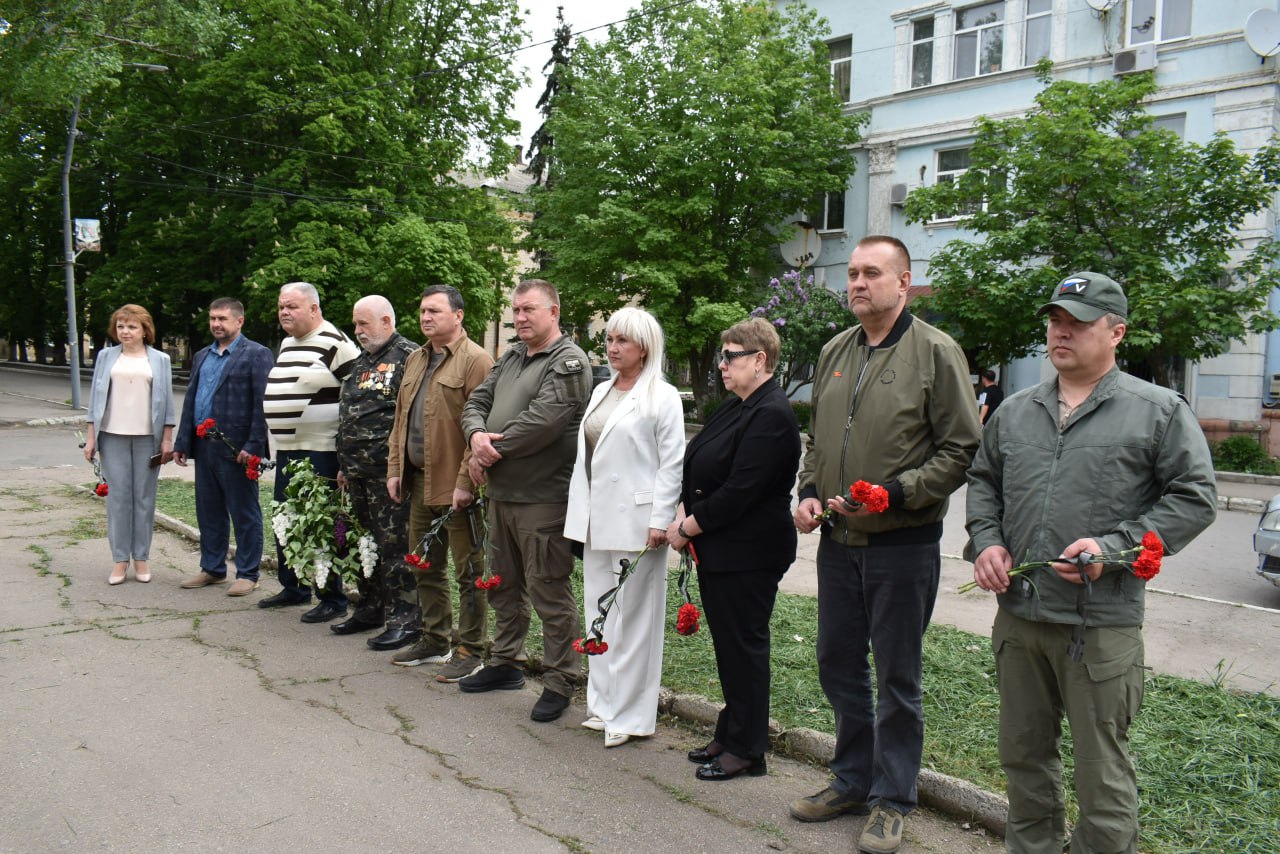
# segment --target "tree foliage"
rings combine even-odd
[[[845,295],[814,284],[814,275],[803,276],[800,271],[792,270],[770,280],[763,303],[752,310],[751,314],[769,320],[776,327],[782,343],[780,364],[775,376],[790,397],[813,380],[813,373],[823,346],[839,331],[847,327],[850,321]]]
[[[968,171],[952,184],[941,183],[911,192],[905,209],[909,220],[924,221],[967,213],[957,224],[979,238],[950,240],[930,261],[930,308],[940,313],[958,341],[982,363],[1003,363],[1029,354],[1044,340],[1043,324],[1033,315],[1062,277],[1085,269],[1106,274],[1125,286],[1130,308],[1128,332],[1119,354],[1130,366],[1166,385],[1172,359],[1200,359],[1225,353],[1233,340],[1277,327],[1278,319],[1267,308],[1268,295],[1280,281],[1274,262],[1280,254],[1274,241],[1263,239],[1246,252],[1236,234],[1249,218],[1271,203],[1280,184],[1280,150],[1271,142],[1249,158],[1221,133],[1205,144],[1184,142],[1173,132],[1155,127],[1143,104],[1158,88],[1151,73],[1091,84],[1051,80],[1051,64],[1041,63],[1043,88],[1025,117],[999,121],[979,117]]]
[[[303,278],[317,285],[326,317],[345,326],[354,300],[378,288],[401,310],[403,330],[414,330],[418,294],[427,283],[456,283],[468,299],[468,324],[474,331],[498,310],[501,286],[509,280],[514,239],[510,217],[500,201],[462,180],[464,173],[501,174],[510,162],[511,100],[520,81],[508,58],[523,36],[516,0],[424,0],[410,4],[357,0],[245,0],[225,5],[224,25],[199,57],[166,57],[170,74],[138,76],[86,96],[72,191],[74,214],[103,220],[103,253],[81,258],[87,329],[101,329],[110,311],[124,301],[144,304],[156,316],[162,335],[206,339],[205,309],[215,296],[235,296],[247,304],[249,334],[270,341],[280,336],[274,320],[276,293],[282,283]],[[48,179],[60,161],[65,115],[29,107],[9,129],[27,145],[26,157],[0,150],[0,188],[27,206],[23,215],[35,231],[49,228]],[[20,262],[0,255],[2,286],[23,293],[47,277],[44,258]],[[58,255],[47,234],[30,243]],[[29,338],[30,330],[11,329],[8,334]]]
[[[675,6],[650,0],[599,44],[578,43],[548,127],[556,142],[549,187],[536,188],[531,244],[547,252],[549,277],[563,290],[565,318],[581,326],[596,312],[609,312],[634,299],[654,313],[666,330],[669,354],[687,363],[699,403],[713,394],[712,368],[719,332],[747,315],[761,284],[752,272],[774,266],[780,226],[818,192],[844,189],[855,167],[850,147],[858,141],[862,117],[846,116],[831,89],[822,26],[812,11],[794,6],[781,13],[770,4],[736,0]]]

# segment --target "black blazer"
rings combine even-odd
[[[745,400],[733,396],[716,411],[686,449],[681,497],[687,515],[694,516],[703,532],[691,540],[703,572],[725,572],[785,568],[796,559],[797,536],[791,512],[792,488],[797,477],[801,448],[798,424],[787,396],[772,378],[768,380]]]

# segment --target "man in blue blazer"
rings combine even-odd
[[[267,430],[262,405],[268,375],[275,361],[270,350],[240,334],[244,321],[244,305],[232,298],[219,298],[209,305],[209,325],[215,342],[195,354],[174,448],[176,464],[185,466],[189,457],[195,461],[195,486],[197,519],[200,532],[200,574],[182,583],[183,588],[192,589],[226,582],[230,526],[234,525],[237,547],[235,556],[236,580],[226,592],[231,596],[243,596],[257,589],[264,536],[257,480],[248,478],[245,467],[250,456],[268,457]],[[209,418],[214,419],[217,428],[239,451],[233,451],[218,439],[198,439],[195,428]]]

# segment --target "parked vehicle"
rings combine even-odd
[[[1254,549],[1258,554],[1259,561],[1256,572],[1263,578],[1280,587],[1280,493],[1269,501],[1262,515],[1257,529],[1254,535]]]

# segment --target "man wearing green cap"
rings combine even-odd
[[[1008,781],[1007,851],[1029,854],[1138,851],[1137,779],[1128,751],[1128,728],[1140,708],[1143,690],[1144,581],[1132,566],[1145,532],[1154,532],[1169,554],[1184,547],[1215,519],[1217,503],[1214,473],[1207,442],[1189,406],[1179,395],[1119,371],[1115,355],[1127,329],[1127,300],[1121,287],[1107,276],[1086,271],[1063,279],[1037,314],[1048,316],[1046,349],[1058,376],[1008,398],[988,423],[968,477],[966,558],[974,562],[977,585],[1000,595],[992,636],[1001,698],[999,753]],[[1067,832],[1059,750],[1064,712],[1072,732],[1079,820],[1072,833]],[[1054,564],[1010,576],[1015,563],[1048,560]]]

